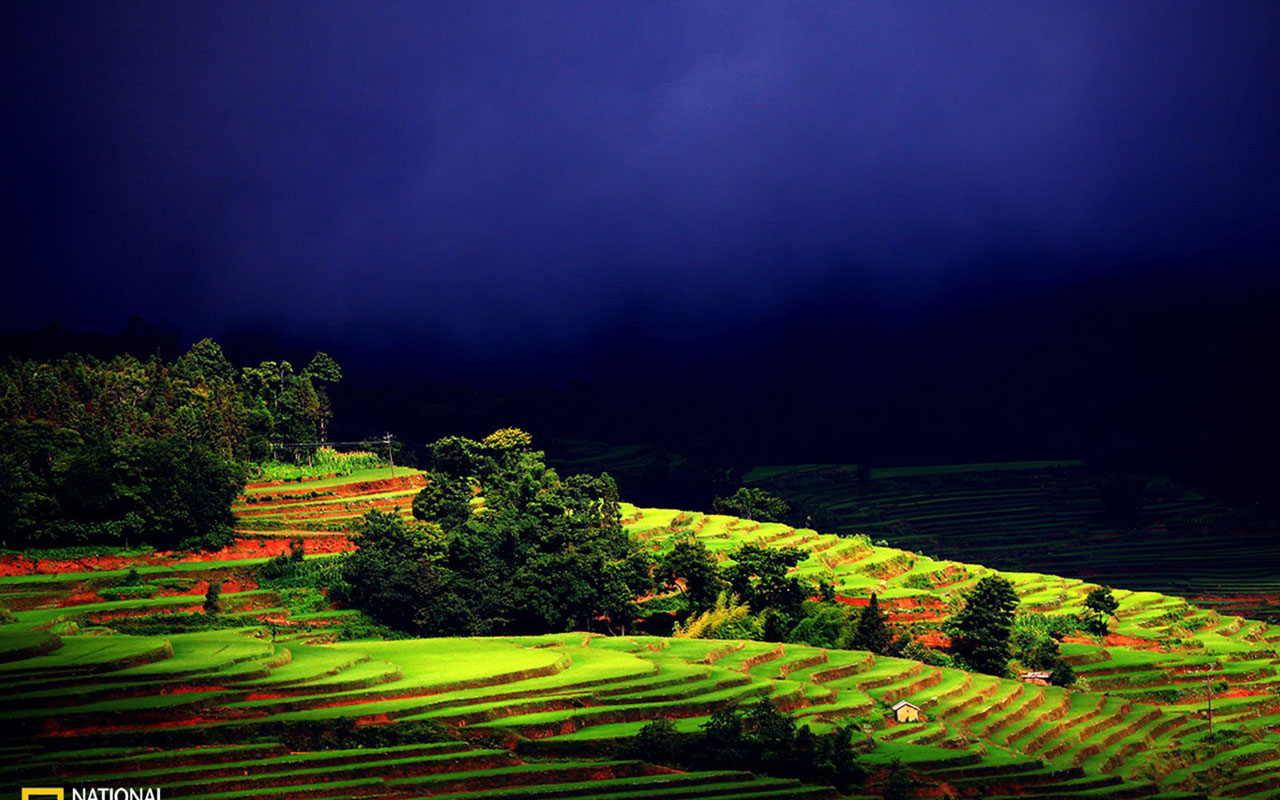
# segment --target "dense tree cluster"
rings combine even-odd
[[[346,575],[351,602],[384,624],[425,635],[524,633],[627,626],[636,614],[635,598],[652,588],[652,562],[622,526],[616,484],[606,475],[598,477],[579,475],[563,478],[544,464],[542,452],[528,450],[528,437],[509,430],[480,442],[460,437],[443,438],[431,445],[432,469],[426,473],[427,485],[413,501],[414,522],[371,511],[358,531]]]
[[[866,773],[856,760],[853,745],[854,728],[846,726],[831,734],[816,737],[807,726],[799,726],[791,715],[781,711],[766,698],[744,708],[732,706],[716,711],[703,725],[700,733],[681,736],[671,721],[664,718],[648,723],[632,738],[621,743],[617,750],[617,756],[694,769],[734,769],[834,786],[845,793],[862,782]]]
[[[265,457],[273,441],[323,438],[332,412],[325,386],[341,379],[341,370],[330,357],[320,352],[305,369],[296,370],[287,361],[272,361],[236,370],[217,344],[205,338],[175,361],[126,355],[105,359],[72,353],[50,362],[14,359],[0,367],[0,527],[7,547],[145,543],[160,547],[191,543],[217,544],[230,536],[233,520],[228,507],[243,483],[241,463]]]
[[[764,489],[752,487],[740,487],[733,495],[726,497],[716,497],[713,503],[713,508],[717,513],[733,515],[746,519],[763,522],[784,522],[790,509],[788,503],[780,497]]]

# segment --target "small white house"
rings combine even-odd
[[[892,711],[897,722],[916,722],[920,720],[920,708],[912,703],[904,700],[897,703],[892,706]]]

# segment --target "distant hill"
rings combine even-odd
[[[1264,519],[1184,489],[1163,478],[1100,475],[1076,461],[1039,461],[861,470],[855,465],[795,465],[760,467],[746,474],[744,482],[778,493],[824,529],[842,533],[864,532],[898,547],[1008,570],[1045,572],[1103,583],[1193,597],[1198,604],[1259,618],[1280,618],[1280,564],[1275,560],[1276,527]],[[1126,483],[1122,510],[1107,493],[1108,481]]]

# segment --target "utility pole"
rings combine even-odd
[[[1213,729],[1212,704],[1212,695],[1211,676],[1206,676],[1205,680],[1207,704],[1207,712],[1209,727],[1209,737],[1212,748],[1212,743],[1214,738]]]
[[[384,434],[383,442],[386,444],[388,452],[388,457],[391,469],[391,477],[395,478],[394,467],[394,460],[392,446],[393,435],[388,432]]]

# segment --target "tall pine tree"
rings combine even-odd
[[[879,610],[877,594],[872,593],[868,606],[862,610],[851,643],[852,649],[866,650],[878,654],[886,654],[893,640],[892,634],[885,621],[885,617]]]
[[[958,655],[974,670],[997,676],[1004,674],[1012,654],[1009,642],[1017,606],[1019,601],[1013,586],[1008,580],[998,576],[988,576],[981,579],[967,595],[965,607],[952,621],[950,628],[952,636],[952,651]]]

